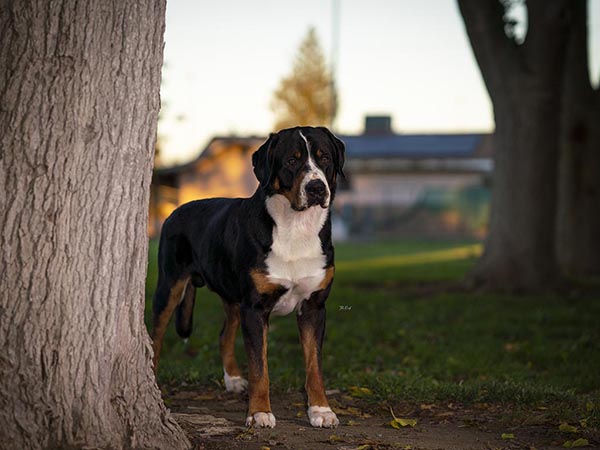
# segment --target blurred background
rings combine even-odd
[[[347,180],[341,187],[336,202],[336,239],[388,237],[392,236],[481,238],[485,233],[489,204],[488,177],[492,169],[490,134],[494,128],[490,101],[474,58],[456,4],[450,1],[406,2],[375,1],[371,3],[338,1],[310,1],[297,8],[286,2],[268,1],[258,2],[230,1],[201,5],[195,2],[171,2],[168,7],[159,140],[149,234],[155,236],[163,220],[176,206],[196,198],[251,195],[256,186],[249,157],[271,131],[299,124],[330,126],[347,145]]]
[[[190,1],[170,2],[168,6],[159,138],[149,222],[150,237],[156,236],[163,221],[175,207],[193,199],[221,196],[250,196],[256,187],[249,157],[271,131],[299,124],[330,126],[345,142],[347,149],[347,180],[342,184],[335,206],[335,236],[337,240],[399,237],[481,239],[486,235],[489,214],[494,122],[493,109],[456,2],[445,0],[431,0],[422,2],[374,0],[367,5],[359,1],[306,1],[301,8],[279,1],[248,2],[231,0],[206,4]],[[588,22],[590,73],[592,82],[597,86],[600,69],[600,2],[591,1]],[[516,22],[515,33],[523,38],[528,20],[524,2],[516,2],[510,13]]]

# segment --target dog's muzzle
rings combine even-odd
[[[329,193],[327,187],[323,181],[319,179],[310,181],[306,184],[305,188],[307,204],[307,208],[315,205],[319,205],[325,209],[328,205],[329,197]]]

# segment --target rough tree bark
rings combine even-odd
[[[588,70],[587,13],[587,0],[574,0],[574,9],[573,24],[568,42],[563,93],[563,113],[561,125],[561,141],[559,179],[559,208],[557,218],[557,250],[559,263],[563,271],[570,275],[600,275],[600,89],[592,87]]]
[[[164,406],[152,374],[150,341],[143,322],[144,282],[147,258],[147,207],[158,110],[165,9],[165,0],[121,1],[4,1],[0,7],[0,184],[0,245],[0,447],[13,449],[72,448],[144,448],[177,449],[189,447],[189,443]]]
[[[518,290],[533,290],[543,288],[556,281],[557,269],[554,245],[557,179],[557,167],[562,71],[568,27],[568,14],[569,2],[565,0],[528,0],[528,29],[525,41],[520,45],[505,35],[504,6],[497,0],[458,0],[459,5],[474,52],[493,103],[496,128],[494,138],[494,167],[491,209],[490,228],[484,252],[472,274],[474,283],[493,289]]]

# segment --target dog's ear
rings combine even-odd
[[[345,175],[343,171],[343,167],[345,163],[345,144],[328,129],[329,128],[321,127],[320,128],[325,131],[329,138],[332,144],[333,149],[334,163],[335,168],[338,174],[342,176],[345,180]]]
[[[274,159],[273,150],[277,137],[277,133],[271,133],[268,139],[252,154],[252,162],[255,175],[262,187],[266,188],[270,185],[274,170]]]

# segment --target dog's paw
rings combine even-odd
[[[259,427],[264,428],[274,428],[276,424],[275,416],[272,413],[258,412],[252,415],[248,416],[246,420],[246,426],[250,427],[251,426]]]
[[[225,371],[224,377],[224,381],[225,387],[227,392],[241,393],[247,390],[248,385],[248,381],[240,376],[229,376]]]
[[[313,427],[334,428],[339,425],[339,421],[335,413],[328,407],[314,406],[308,407],[308,415],[310,423]]]

